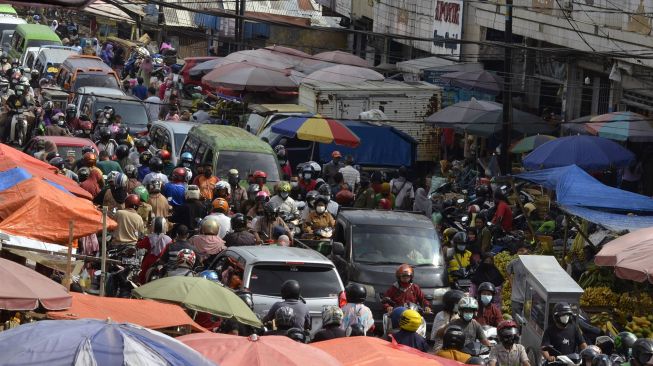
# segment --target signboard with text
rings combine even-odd
[[[463,23],[463,0],[437,0],[435,3],[435,8],[433,22],[433,40],[431,52],[436,55],[444,55],[460,57],[460,43],[445,42],[446,39],[462,39]]]

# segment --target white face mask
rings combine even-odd
[[[463,312],[463,319],[468,322],[472,320],[474,316],[474,313],[465,312],[464,314]]]
[[[490,295],[481,295],[481,301],[484,305],[488,305],[492,300],[492,296]]]
[[[560,316],[559,320],[561,324],[562,324],[566,325],[569,321],[570,320],[570,316],[568,315],[562,315],[564,316]]]
[[[322,206],[317,206],[316,208],[316,212],[321,214],[325,212],[326,211],[326,207]]]
[[[285,192],[281,192],[280,195],[281,198],[285,200],[286,199],[288,198],[289,194],[290,193]]]

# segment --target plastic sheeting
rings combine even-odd
[[[653,227],[653,216],[638,216],[610,213],[577,206],[567,206],[563,205],[562,208],[570,214],[581,217],[591,222],[600,224],[606,228],[615,231],[643,229],[641,228]]]

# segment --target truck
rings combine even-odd
[[[350,119],[357,120],[361,112],[376,109],[380,110],[387,116],[387,120],[379,122],[396,128],[404,132],[417,141],[417,162],[434,162],[438,156],[439,150],[437,134],[437,128],[423,122],[426,117],[436,112],[441,108],[442,88],[438,86],[424,82],[370,81],[360,83],[336,83],[317,81],[305,81],[300,84],[299,91],[299,104],[305,106],[312,113],[335,119]]]

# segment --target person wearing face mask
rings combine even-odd
[[[331,185],[335,184],[335,174],[338,173],[341,168],[344,168],[344,164],[341,161],[342,156],[340,152],[336,150],[332,152],[331,157],[332,155],[332,160],[324,165],[322,171],[323,169],[323,177],[328,184]]]
[[[301,188],[299,186],[299,178],[295,176],[294,176],[292,177],[291,177],[289,182],[291,187],[290,196],[292,198],[296,201],[304,199],[301,192]]]
[[[252,224],[257,243],[261,244],[273,240],[273,232],[275,227],[281,227],[286,232],[290,231],[284,221],[278,216],[278,212],[272,202],[266,202],[263,206],[263,215],[256,218]]]
[[[322,196],[318,196],[315,200],[315,209],[309,212],[308,216],[303,225],[303,232],[309,236],[311,236],[315,231],[329,227],[334,229],[335,225],[335,221],[333,217],[327,210],[328,198]]]
[[[472,254],[470,251],[466,250],[467,246],[467,237],[466,233],[462,232],[457,232],[453,237],[452,241],[454,246],[455,252],[453,257],[449,263],[449,267],[450,281],[455,281],[451,274],[456,271],[460,269],[464,269],[469,267],[471,263],[471,258]]]
[[[242,213],[244,205],[248,198],[247,192],[244,188],[240,186],[240,179],[238,170],[234,169],[229,169],[227,179],[231,189],[231,194],[229,200],[229,202],[232,212],[237,213]]]
[[[542,338],[542,355],[547,361],[551,362],[555,361],[555,356],[551,355],[548,351],[544,350],[545,347],[553,347],[563,355],[577,353],[586,348],[587,345],[580,329],[576,323],[572,321],[573,317],[573,312],[570,305],[565,302],[559,302],[554,306],[553,313],[553,323],[545,331]]]
[[[492,348],[489,357],[489,362],[488,366],[531,366],[524,345],[518,344],[519,338],[519,331],[518,326],[513,320],[505,320],[500,323],[497,328],[497,333],[500,343]]]
[[[458,302],[458,312],[460,317],[451,321],[448,325],[456,325],[462,328],[465,335],[465,344],[471,343],[477,340],[481,342],[484,345],[490,347],[491,345],[485,334],[483,328],[474,318],[479,308],[477,300],[469,296],[465,296]]]
[[[272,197],[270,201],[274,206],[276,208],[280,211],[293,214],[293,216],[298,217],[299,213],[295,200],[289,196],[292,188],[289,182],[283,181],[278,184],[278,194]]]
[[[287,159],[285,146],[281,145],[277,145],[274,149],[281,169],[283,180],[289,180],[292,174],[292,169],[289,160]]]
[[[316,176],[314,169],[311,164],[307,164],[302,168],[300,179],[298,184],[301,190],[301,196],[305,197],[307,193],[316,190],[317,183]]]
[[[495,297],[496,291],[495,286],[490,282],[484,282],[479,285],[478,290],[479,311],[475,319],[482,325],[486,325],[494,327],[497,327],[503,319],[502,314],[497,305],[492,302],[494,295]]]

